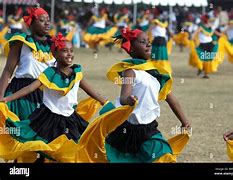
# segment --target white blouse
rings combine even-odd
[[[161,27],[157,25],[157,26],[154,27],[151,31],[153,37],[159,37],[157,36],[162,37],[166,37],[166,28]]]
[[[106,21],[103,17],[100,21],[96,21],[93,25],[95,27],[101,28],[105,28],[106,26]]]
[[[65,95],[63,95],[62,96],[61,91],[59,91],[48,89],[46,86],[43,90],[43,102],[47,108],[48,107],[51,111],[51,112],[68,117],[73,114],[74,110],[73,106],[74,107],[78,103],[77,99],[77,95],[79,87],[80,81],[79,81],[77,82],[76,82],[72,89]]]
[[[40,62],[33,57],[33,54],[31,48],[30,49],[27,45],[23,44],[21,51],[20,58],[17,69],[15,73],[15,77],[18,78],[31,78],[35,79],[47,68],[51,66],[54,66],[55,59],[54,58],[46,62]]]
[[[130,116],[128,120],[130,123],[135,124],[149,124],[160,116],[160,107],[158,101],[158,97],[160,88],[160,84],[157,79],[153,77],[153,76],[146,72],[141,70],[133,70],[135,73],[135,78],[133,87],[132,91],[132,95],[134,95],[138,97],[138,104]],[[116,107],[117,107],[121,106],[120,102],[120,98],[116,98]]]
[[[145,26],[149,24],[149,20],[148,19],[144,19],[143,21],[139,23],[139,26]]]
[[[210,36],[205,35],[203,32],[200,32],[199,35],[199,39],[200,43],[207,43],[212,42],[212,37]]]

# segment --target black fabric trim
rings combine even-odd
[[[40,108],[36,109],[29,117],[29,118],[31,122],[29,126],[37,133],[37,135],[50,142],[55,139],[59,136],[63,134],[65,134],[68,138],[74,140],[76,143],[86,128],[88,124],[88,122],[86,121],[79,115],[75,112],[70,116],[68,117],[61,115],[56,114],[50,111],[49,107],[48,109],[43,103]]]
[[[127,121],[126,121],[121,125],[118,127],[111,133],[109,135],[106,139],[106,142],[118,150],[125,153],[137,153],[142,143],[147,140],[152,136],[160,132],[157,128],[158,124],[156,120],[154,120],[154,121],[148,124],[140,124],[138,125],[132,124]]]
[[[198,46],[204,51],[208,51],[207,52],[211,53],[215,45],[211,42],[207,43],[202,43]]]
[[[33,82],[35,81],[35,79],[27,78],[13,78],[9,85],[8,86],[6,90],[6,94],[7,92],[11,92],[14,93],[23,88],[29,85]],[[24,99],[29,101],[32,102],[36,103],[39,102],[41,103],[43,99],[43,93],[40,89],[36,89],[36,90],[29,94],[19,99]]]
[[[157,36],[159,37],[155,37],[152,43],[152,46],[166,46],[166,39],[163,37]]]

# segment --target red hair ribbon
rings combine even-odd
[[[121,48],[122,48],[128,53],[130,52],[131,46],[131,41],[137,38],[139,34],[140,34],[144,31],[142,31],[138,29],[133,30],[129,30],[129,28],[125,28],[121,29],[121,34],[126,41],[121,44]]]
[[[51,51],[54,52],[55,52],[55,49],[59,49],[57,50],[64,48],[65,46],[65,42],[67,39],[61,34],[63,33],[58,32],[60,33],[56,34],[58,35],[52,38],[52,42]]]
[[[32,21],[33,17],[37,19],[39,19],[37,18],[41,15],[45,15],[44,14],[48,15],[48,13],[42,8],[27,8],[27,11],[28,15],[23,16],[24,22],[29,26],[30,26]]]
[[[205,14],[201,16],[201,20],[205,23],[207,23],[209,19],[209,15],[207,14]]]

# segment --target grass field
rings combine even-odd
[[[174,47],[171,56],[169,58],[172,64],[174,82],[173,87],[173,91],[182,106],[185,113],[191,123],[192,127],[191,137],[189,143],[179,157],[177,162],[229,162],[226,153],[226,145],[222,137],[223,133],[229,130],[233,130],[233,64],[231,64],[226,60],[221,64],[217,73],[210,75],[210,79],[204,79],[196,76],[196,70],[188,65],[189,50],[184,48],[184,52],[180,53],[177,47]],[[120,88],[115,85],[106,79],[106,72],[110,66],[119,61],[128,57],[125,53],[118,53],[118,49],[113,49],[111,54],[108,49],[101,49],[98,59],[94,59],[91,49],[78,49],[75,53],[75,63],[79,63],[83,66],[84,78],[97,90],[102,94],[108,97],[112,100],[119,95]],[[172,112],[166,102],[161,102],[161,115],[159,119],[159,129],[164,135],[167,138],[171,137],[173,132],[172,129],[181,124]],[[0,66],[0,73],[5,65],[5,58],[1,55]],[[80,99],[87,97],[80,89]]]

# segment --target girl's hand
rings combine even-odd
[[[187,121],[186,123],[182,123],[181,130],[182,128],[182,133],[186,134],[184,133],[186,133],[190,136],[192,136],[192,130],[191,126]]]
[[[191,126],[189,122],[186,122],[182,124],[182,128],[185,128],[187,130],[191,128]]]
[[[229,131],[225,133],[224,133],[223,137],[225,141],[230,140],[232,140],[233,138],[233,131]]]
[[[137,96],[131,95],[127,97],[127,103],[128,105],[133,106],[138,99]]]
[[[6,98],[0,98],[0,102],[7,103],[7,102]]]

